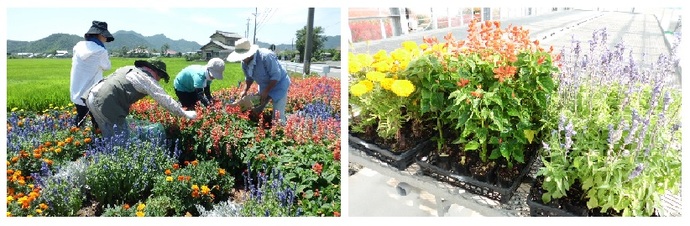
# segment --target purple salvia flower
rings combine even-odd
[[[644,169],[644,165],[642,163],[638,163],[635,169],[633,170],[629,176],[629,179],[633,179],[641,174]]]
[[[577,134],[576,131],[573,130],[573,126],[571,121],[570,120],[565,128],[566,133],[565,138],[565,144],[566,154],[570,148],[571,148],[573,143],[572,138],[573,135]]]

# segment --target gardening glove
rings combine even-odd
[[[197,115],[195,111],[184,111],[184,116],[188,118],[189,119],[195,119]]]

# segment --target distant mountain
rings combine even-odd
[[[115,41],[105,44],[106,48],[111,52],[119,51],[124,46],[131,49],[144,45],[147,49],[160,51],[161,47],[167,43],[171,50],[179,52],[197,52],[205,43],[199,43],[182,39],[178,40],[173,40],[162,34],[150,36],[144,36],[136,32],[121,30],[113,33]],[[83,36],[69,34],[60,33],[53,34],[45,38],[34,41],[21,41],[7,40],[7,53],[50,53],[59,50],[66,50],[71,52],[74,45],[78,42],[83,40]],[[329,49],[340,48],[340,35],[337,36],[324,36],[328,39],[324,44],[324,48]],[[286,50],[294,48],[291,44],[276,44],[276,48],[280,50]],[[267,48],[274,43],[266,43],[259,41],[257,43],[260,47]]]
[[[154,49],[160,51],[161,47],[166,43],[171,47],[168,49],[180,52],[196,52],[203,46],[196,42],[183,40],[173,40],[162,34],[151,36],[145,36],[133,31],[121,31],[113,33],[115,41],[109,43],[105,43],[106,48],[111,52],[119,51],[123,46],[127,46],[129,50],[140,46],[144,46],[151,50]],[[66,50],[70,52],[76,43],[83,40],[83,36],[59,33],[53,34],[45,38],[34,41],[21,41],[7,40],[7,49],[8,53],[19,53],[23,52],[34,53],[47,53],[59,50]]]

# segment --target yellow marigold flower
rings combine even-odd
[[[387,58],[388,58],[387,52],[384,50],[380,50],[375,54],[373,56],[374,60],[377,61],[382,61],[386,59]]]
[[[43,211],[41,209],[37,209],[34,211],[38,214],[41,214]]]
[[[29,184],[28,187],[33,190],[34,188],[34,184]]]
[[[138,205],[137,210],[139,211],[143,211],[146,206],[144,203],[142,203]]]
[[[40,207],[43,211],[44,210],[48,209],[48,205],[44,203],[40,203],[39,205],[39,209]]]
[[[210,189],[205,185],[204,184],[201,188],[201,193],[204,195],[208,195],[206,194],[210,193]]]
[[[408,97],[411,93],[415,91],[415,86],[408,80],[395,80],[392,85],[391,90],[392,91],[397,95],[403,97]]]
[[[199,186],[195,184],[193,185],[192,186],[192,190],[199,190]]]
[[[378,82],[382,80],[386,75],[383,73],[376,71],[371,71],[366,74],[366,78],[371,81],[374,82]]]
[[[425,50],[429,47],[427,43],[423,43],[419,45],[419,48],[423,50]]]
[[[418,49],[416,42],[412,41],[406,41],[402,43],[403,48],[408,51],[413,51]]]
[[[377,62],[372,65],[376,71],[377,72],[386,72],[390,71],[391,65],[389,61],[379,61],[381,62]]]
[[[8,204],[12,202],[13,200],[14,202],[14,197],[10,195],[11,196],[7,196],[7,202]]]
[[[358,54],[356,57],[356,59],[361,65],[365,67],[371,65],[374,61],[374,57],[368,54]]]
[[[363,80],[358,83],[360,84],[364,84],[362,85],[366,86],[367,92],[373,90],[374,85],[372,81],[367,80]]]
[[[144,217],[145,215],[145,213],[141,211],[137,211],[139,212],[136,212],[137,217]]]
[[[384,88],[386,90],[391,90],[392,85],[395,80],[396,79],[390,78],[385,78],[381,80],[380,83],[383,89]]]
[[[13,216],[12,215],[10,211],[7,211],[7,212],[6,216],[9,217]]]
[[[167,176],[166,179],[167,182],[172,182],[173,180],[174,179],[170,176]]]
[[[368,92],[367,88],[365,85],[358,83],[350,87],[350,93],[353,95],[358,97]]]

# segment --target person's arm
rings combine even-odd
[[[134,70],[126,75],[126,79],[130,81],[133,85],[136,90],[142,93],[145,93],[153,98],[156,102],[169,111],[174,114],[178,116],[185,116],[185,112],[182,108],[181,104],[174,99],[166,93],[164,89],[159,85],[157,81],[150,77],[144,72],[138,70]]]
[[[213,103],[213,98],[210,91],[210,85],[211,83],[209,82],[204,89],[204,93],[206,97],[210,103]]]
[[[210,101],[206,98],[205,93],[205,87],[208,87],[205,75],[204,73],[198,74],[193,74],[192,78],[193,78],[194,85],[195,91],[197,98],[204,106],[208,106],[210,105]]]
[[[253,78],[249,76],[247,76],[246,68],[246,64],[245,66],[243,62],[242,67],[245,76],[245,80],[246,86],[243,92],[241,93],[240,98],[242,98],[246,96],[248,91],[254,82]]]
[[[109,58],[109,54],[107,50],[103,50],[105,51],[100,52],[99,59],[99,67],[104,71],[110,70],[112,66]]]

